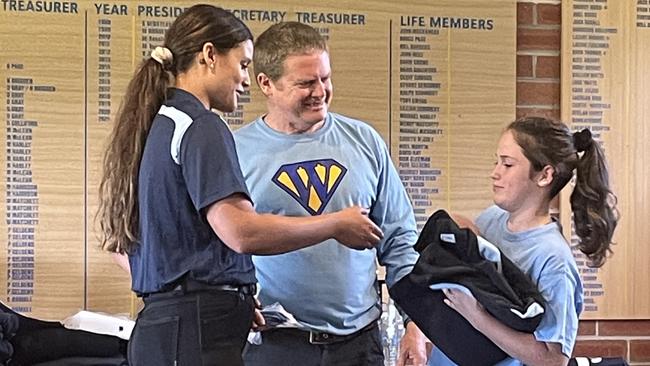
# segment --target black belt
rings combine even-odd
[[[356,337],[364,333],[375,329],[379,326],[377,321],[374,321],[369,324],[361,329],[353,333],[346,335],[338,335],[330,333],[325,332],[313,331],[301,331],[301,333],[308,333],[308,337],[309,343],[316,345],[324,345],[346,341]]]
[[[246,295],[255,295],[257,289],[256,284],[233,285],[229,284],[210,284],[193,280],[184,279],[174,287],[166,291],[154,293],[144,294],[142,298],[152,299],[177,296],[190,293],[214,291],[220,291],[237,292]]]
[[[235,285],[227,284],[210,284],[192,280],[184,280],[170,291],[182,291],[188,293],[192,292],[211,291],[228,291],[239,292],[248,295],[256,295],[256,284]]]

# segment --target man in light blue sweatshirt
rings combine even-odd
[[[244,353],[245,365],[362,365],[383,366],[383,352],[378,326],[382,303],[377,292],[376,262],[386,267],[386,281],[389,287],[410,272],[418,257],[413,245],[417,239],[416,225],[411,204],[381,137],[366,123],[327,111],[333,95],[328,47],[324,39],[313,27],[295,22],[275,24],[259,36],[255,46],[254,63],[257,83],[266,97],[268,112],[234,134],[242,171],[257,211],[296,216],[318,215],[354,205],[368,208],[369,217],[383,230],[384,238],[375,249],[363,250],[350,249],[333,240],[286,254],[253,257],[261,290],[258,296],[263,304],[281,303],[305,329],[276,329],[262,332],[262,345],[248,344]],[[426,364],[426,338],[413,322],[409,322],[402,340],[399,365],[409,359],[416,365]]]

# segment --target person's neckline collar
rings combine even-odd
[[[278,131],[269,126],[265,120],[266,114],[259,117],[257,122],[260,127],[264,131],[271,136],[284,139],[297,140],[309,140],[320,137],[325,134],[330,130],[333,123],[330,112],[328,112],[325,117],[324,122],[321,128],[313,132],[309,132],[290,134]]]
[[[193,94],[186,90],[180,88],[174,87],[169,87],[167,94],[167,99],[164,104],[171,100],[180,100],[182,103],[187,102],[192,104],[196,106],[200,106],[201,109],[207,110],[201,101]]]

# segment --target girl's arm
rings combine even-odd
[[[514,330],[505,325],[492,316],[480,305],[476,299],[459,290],[447,289],[443,290],[446,297],[445,303],[463,316],[475,328],[487,337],[510,356],[521,361],[525,364],[531,366],[567,366],[569,358],[562,353],[562,346],[558,343],[549,343],[536,340],[533,334],[525,333]]]

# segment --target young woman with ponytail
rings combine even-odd
[[[587,129],[572,133],[565,124],[544,118],[529,117],[516,120],[507,127],[499,140],[496,165],[491,175],[495,205],[482,212],[476,220],[476,228],[481,235],[499,247],[502,253],[511,260],[535,282],[546,301],[545,312],[541,323],[533,334],[518,332],[495,320],[473,298],[455,290],[445,290],[446,303],[461,314],[476,328],[512,357],[498,365],[566,365],[572,353],[578,329],[578,318],[583,306],[582,282],[570,247],[549,211],[552,199],[576,176],[575,185],[570,199],[578,242],[577,248],[587,256],[589,265],[600,267],[611,252],[612,238],[618,219],[615,197],[610,188],[607,167],[603,151]],[[429,365],[454,365],[442,352],[434,349]]]
[[[99,192],[100,204],[97,218],[101,228],[101,246],[109,251],[128,255],[133,291],[143,298],[145,306],[139,314],[129,345],[129,365],[242,365],[241,352],[254,317],[255,273],[250,254],[276,254],[305,247],[332,238],[355,249],[368,249],[378,243],[382,233],[365,214],[365,208],[353,207],[335,213],[303,218],[286,217],[255,213],[241,173],[232,136],[224,121],[212,109],[231,113],[237,106],[237,99],[250,85],[248,69],[253,53],[252,33],[245,25],[228,11],[209,5],[196,5],[185,10],[167,30],[163,46],[156,47],[149,58],[143,61],[130,82],[114,123],[114,127],[104,159],[104,170]]]

